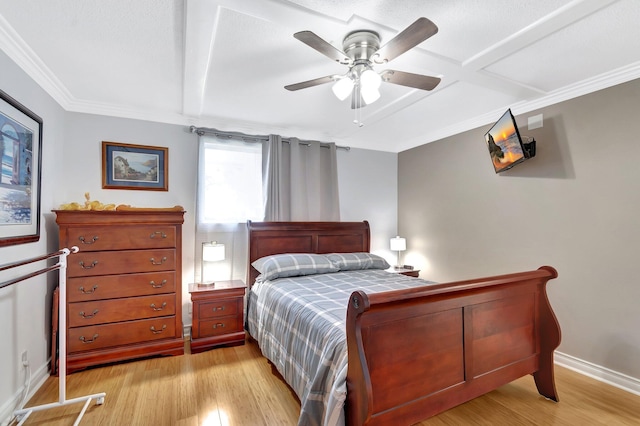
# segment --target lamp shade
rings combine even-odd
[[[363,71],[360,77],[361,91],[363,100],[366,104],[370,104],[376,101],[380,96],[379,88],[382,80],[380,75],[371,69],[370,68]]]
[[[406,239],[398,236],[394,237],[396,238],[391,238],[390,241],[390,250],[395,251],[402,251],[406,250]]]
[[[360,78],[363,88],[368,89],[377,89],[381,86],[382,79],[380,75],[371,69],[367,69],[361,74]]]
[[[333,92],[339,100],[343,101],[351,94],[353,89],[354,83],[351,78],[345,77],[340,79],[334,84],[332,88]]]
[[[371,104],[380,98],[381,94],[377,88],[372,89],[370,88],[368,89],[364,87],[361,89],[362,98],[367,105]]]
[[[211,262],[220,261],[225,259],[225,248],[224,244],[219,244],[214,241],[212,242],[207,242],[203,243],[202,252],[202,257],[203,261],[207,262]]]

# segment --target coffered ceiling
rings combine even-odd
[[[449,0],[132,0],[0,0],[0,48],[67,110],[258,134],[272,133],[333,142],[352,147],[397,152],[476,127],[488,126],[508,108],[518,114],[640,77],[640,0]],[[328,84],[291,92],[283,86],[332,74],[344,74],[346,68],[292,37],[294,33],[308,29],[341,50],[344,35],[358,29],[376,30],[384,44],[422,15],[437,24],[439,33],[388,63],[387,68],[441,77],[441,83],[432,92],[383,83],[380,100],[361,109],[363,128],[353,124],[354,114],[349,101],[338,101]],[[10,83],[0,77],[0,88],[10,93]]]

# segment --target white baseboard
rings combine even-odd
[[[557,351],[553,354],[555,363],[569,369],[621,389],[640,396],[640,379],[635,378],[606,368],[580,359]]]
[[[12,398],[4,403],[0,408],[0,426],[7,426],[12,419],[14,411],[23,408],[18,404],[26,403],[37,391],[44,383],[49,376],[49,361],[39,368],[32,374],[28,385],[29,391],[25,398],[24,395],[25,389],[24,385],[18,389]],[[21,400],[24,396],[24,402]]]

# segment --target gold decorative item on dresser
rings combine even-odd
[[[174,208],[160,209],[131,208],[111,211],[54,210],[59,228],[59,247],[78,246],[81,251],[68,257],[67,274],[67,368],[69,372],[95,365],[155,355],[180,355],[184,353],[182,317],[182,257],[181,248],[184,211],[179,205]]]

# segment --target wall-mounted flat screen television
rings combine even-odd
[[[516,124],[515,119],[509,108],[496,123],[491,128],[485,135],[485,139],[496,174],[502,172],[511,168],[515,165],[522,162],[527,158],[521,137]]]

